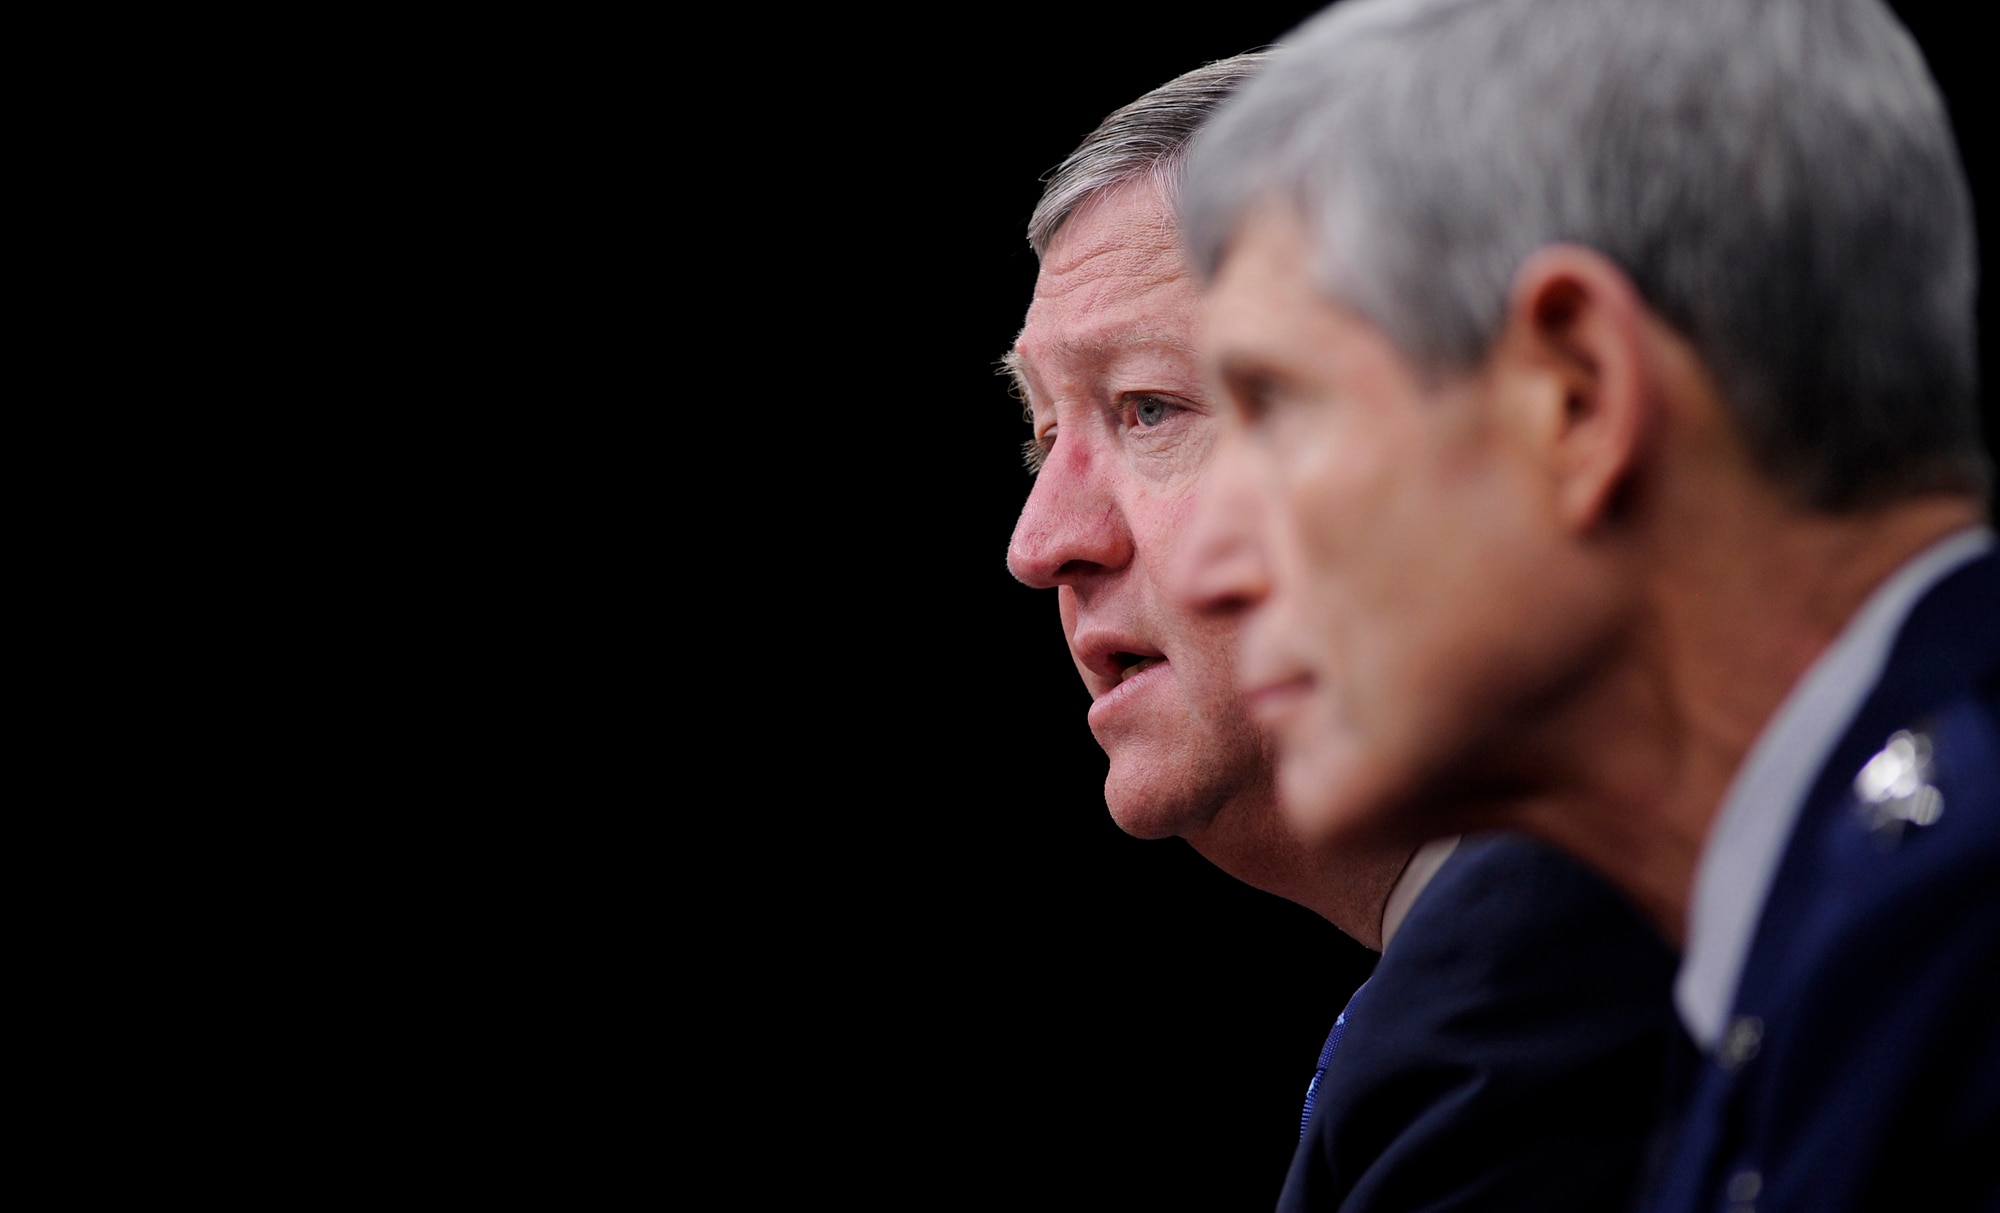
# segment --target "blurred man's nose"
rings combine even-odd
[[[1038,475],[1009,544],[1008,567],[1017,580],[1042,589],[1072,583],[1095,572],[1124,568],[1133,558],[1133,540],[1112,482],[1115,471],[1083,443],[1057,441]]]

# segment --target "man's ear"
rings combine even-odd
[[[1603,255],[1577,245],[1550,245],[1531,254],[1518,268],[1511,289],[1501,343],[1524,373],[1527,432],[1551,482],[1560,518],[1575,531],[1585,531],[1614,518],[1634,478],[1652,417],[1651,385],[1647,377],[1645,306],[1626,274]]]

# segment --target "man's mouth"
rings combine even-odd
[[[1119,679],[1121,683],[1165,661],[1163,656],[1142,656],[1126,653],[1114,654],[1116,661],[1120,664]]]
[[[1252,718],[1268,731],[1276,733],[1303,711],[1314,687],[1314,680],[1311,675],[1301,672],[1245,689],[1245,697]]]

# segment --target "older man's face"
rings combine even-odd
[[[1039,470],[1009,547],[1009,570],[1027,585],[1056,588],[1064,635],[1091,698],[1088,724],[1110,761],[1105,793],[1113,817],[1124,830],[1142,837],[1197,836],[1228,810],[1270,812],[1270,760],[1233,684],[1236,621],[1199,612],[1166,592],[1165,575],[1177,558],[1219,423],[1205,392],[1195,344],[1200,302],[1169,211],[1153,185],[1139,180],[1106,192],[1063,226],[1048,249],[1012,360],[1030,410]]]
[[[1315,836],[1376,834],[1410,840],[1478,824],[1480,806],[1504,800],[1528,772],[1541,708],[1587,656],[1602,619],[1550,526],[1549,483],[1520,452],[1514,378],[1484,369],[1439,383],[1423,380],[1372,324],[1327,300],[1309,277],[1311,258],[1304,232],[1286,210],[1256,211],[1224,261],[1210,295],[1205,350],[1223,387],[1231,425],[1175,586],[1196,608],[1247,622],[1241,657],[1242,684],[1255,717],[1278,741],[1280,801],[1298,826]]]

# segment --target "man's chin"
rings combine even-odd
[[[1162,779],[1122,780],[1115,768],[1105,786],[1106,805],[1114,822],[1127,834],[1141,839],[1158,839],[1186,835],[1200,829],[1214,814],[1216,797],[1190,797],[1188,788]]]
[[[1184,832],[1176,827],[1173,815],[1156,813],[1129,807],[1122,807],[1115,802],[1107,801],[1113,821],[1125,833],[1136,838],[1147,839],[1161,839],[1175,836]]]

